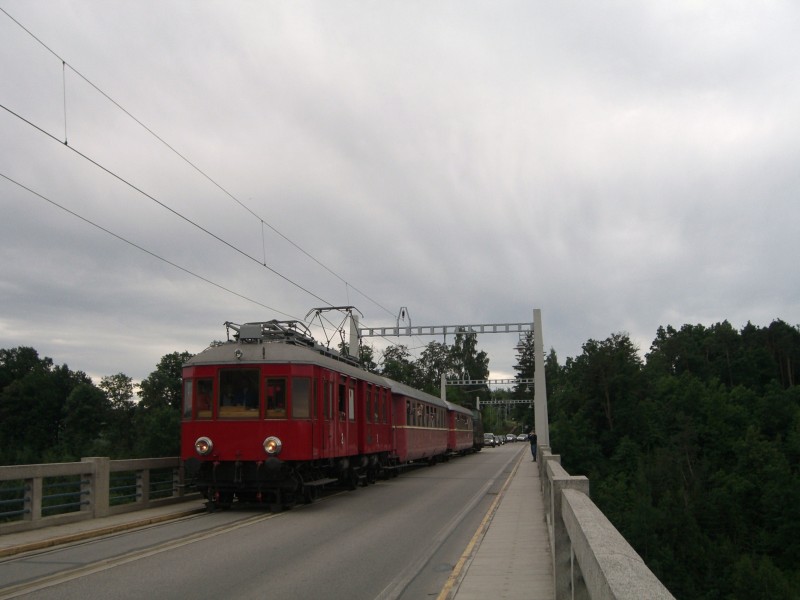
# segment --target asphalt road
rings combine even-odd
[[[396,478],[350,492],[336,493],[315,503],[274,515],[249,508],[206,514],[41,552],[16,557],[0,562],[0,598],[60,599],[170,598],[306,599],[311,598],[372,600],[436,598],[508,475],[519,452],[527,448],[527,444],[510,444],[430,467],[420,467]]]

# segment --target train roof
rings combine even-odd
[[[442,399],[407,385],[390,379],[384,378],[384,382],[391,387],[392,392],[406,396],[415,399],[427,402],[441,407],[446,409],[448,403]]]
[[[340,372],[348,376],[390,388],[393,393],[399,394],[445,408],[449,405],[460,412],[467,410],[420,390],[363,369],[352,360],[315,342],[312,338],[299,331],[292,325],[286,327],[285,322],[270,321],[262,323],[247,323],[241,326],[226,321],[225,326],[235,331],[234,339],[213,344],[184,363],[186,367],[202,365],[238,365],[272,363],[295,363],[315,365]]]
[[[349,376],[381,385],[386,385],[386,380],[382,377],[364,370],[352,364],[348,361],[338,360],[330,355],[321,353],[315,348],[300,346],[278,341],[244,342],[237,340],[233,340],[212,345],[193,357],[186,361],[184,366],[211,365],[234,365],[276,363],[296,363],[316,365],[341,372]]]
[[[445,403],[448,409],[457,412],[468,415],[473,416],[475,411],[471,409],[445,400]]]

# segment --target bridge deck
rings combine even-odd
[[[552,561],[537,465],[531,461],[528,444],[524,444],[513,475],[501,492],[455,568],[446,586],[439,596],[439,600],[467,600],[488,598],[506,600],[519,598],[553,600],[554,596]],[[0,536],[0,557],[117,532],[190,514],[205,511],[205,504],[199,500],[113,516],[8,534]]]

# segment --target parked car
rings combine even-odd
[[[488,446],[495,447],[497,446],[496,437],[493,433],[484,433],[484,446]]]

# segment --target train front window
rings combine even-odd
[[[257,418],[259,414],[258,369],[230,369],[220,371],[220,383],[219,416],[223,418]]]
[[[200,419],[210,419],[212,416],[213,381],[211,378],[210,378],[196,380],[195,409],[195,418]]]
[[[286,418],[286,380],[283,378],[266,378],[266,406],[265,417],[269,419],[279,419]]]
[[[183,395],[183,418],[187,419],[191,418],[192,412],[191,408],[192,406],[191,401],[192,397],[193,381],[189,379],[184,380]]]

